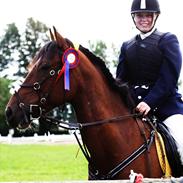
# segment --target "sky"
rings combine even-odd
[[[79,43],[84,43],[90,40],[102,40],[108,42],[112,42],[115,44],[120,46],[123,41],[128,39],[136,33],[136,30],[131,19],[130,13],[130,9],[132,0],[51,0],[5,0],[1,1],[0,22],[0,35],[6,27],[7,24],[15,22],[18,27],[23,30],[27,19],[28,18],[32,17],[36,20],[38,20],[50,27],[54,25],[63,36],[68,38]],[[183,0],[159,0],[160,6],[162,12],[157,23],[157,27],[162,31],[169,31],[174,33],[179,36],[179,34],[183,33],[183,26],[180,26],[183,9],[182,10]],[[183,40],[183,34],[182,37]]]
[[[0,23],[0,36],[6,28],[6,24],[15,23],[19,29],[23,31],[28,18],[32,17],[36,20],[38,20],[50,27],[55,26],[62,36],[69,38],[72,41],[86,46],[89,40],[93,41],[100,40],[110,44],[113,43],[119,50],[123,41],[130,39],[137,31],[131,19],[130,10],[132,0],[50,0],[1,0]],[[183,0],[159,0],[161,12],[156,25],[159,30],[163,32],[171,32],[177,35],[181,46],[181,50],[183,50],[183,29],[181,17],[183,17]]]

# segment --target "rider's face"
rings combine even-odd
[[[157,15],[153,13],[145,12],[137,12],[139,13],[135,13],[134,16],[134,21],[136,26],[140,31],[146,33],[144,32],[149,32],[153,27],[154,26],[154,22],[156,18]]]

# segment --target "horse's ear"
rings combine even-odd
[[[69,46],[64,38],[59,34],[54,26],[53,25],[54,34],[56,41],[60,47],[64,49],[65,51]]]
[[[52,41],[56,40],[55,39],[53,34],[50,28],[49,30],[50,36]]]

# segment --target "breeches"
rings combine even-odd
[[[173,137],[175,139],[177,146],[179,154],[180,153],[182,165],[183,165],[183,115],[181,114],[175,114],[177,115],[173,115],[169,117],[165,120],[163,122],[168,128],[170,132],[170,133]]]

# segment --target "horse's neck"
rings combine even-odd
[[[90,61],[86,62],[86,58],[83,54],[81,57],[80,66],[79,64],[80,70],[77,72],[73,71],[74,75],[75,75],[73,81],[78,83],[77,89],[77,93],[72,103],[75,109],[78,120],[85,121],[90,122],[88,121],[92,121],[110,118],[116,116],[122,115],[128,111],[128,109],[124,106],[119,93],[110,87],[106,78],[100,69],[95,67]],[[75,78],[78,78],[77,82]],[[80,78],[77,76],[80,75]]]
[[[123,114],[126,109],[122,103],[121,99],[119,96],[115,96],[115,93],[111,92],[111,93],[103,88],[98,88],[95,90],[90,84],[90,87],[83,92],[82,90],[81,90],[79,95],[77,95],[77,99],[73,104],[74,107],[76,111],[77,118],[81,120],[88,121],[88,122],[91,121],[99,120],[109,118]]]
[[[107,83],[102,77],[98,77],[98,79],[94,78],[89,81],[88,82],[88,78],[84,78],[87,80],[87,85],[79,89],[77,96],[73,102],[74,107],[76,112],[78,122],[83,123],[96,122],[102,120],[106,120],[105,124],[90,126],[81,130],[81,134],[83,142],[86,146],[92,158],[92,161],[96,162],[96,167],[104,173],[110,170],[120,162],[121,158],[127,157],[129,155],[128,152],[132,152],[133,150],[138,148],[142,143],[140,134],[137,126],[133,118],[125,118],[120,121],[118,120],[114,120],[110,124],[108,121],[109,119],[129,114],[129,110],[124,105],[118,92],[110,88]],[[126,137],[128,141],[130,136],[129,134],[132,134],[135,133],[135,141],[126,142]]]

